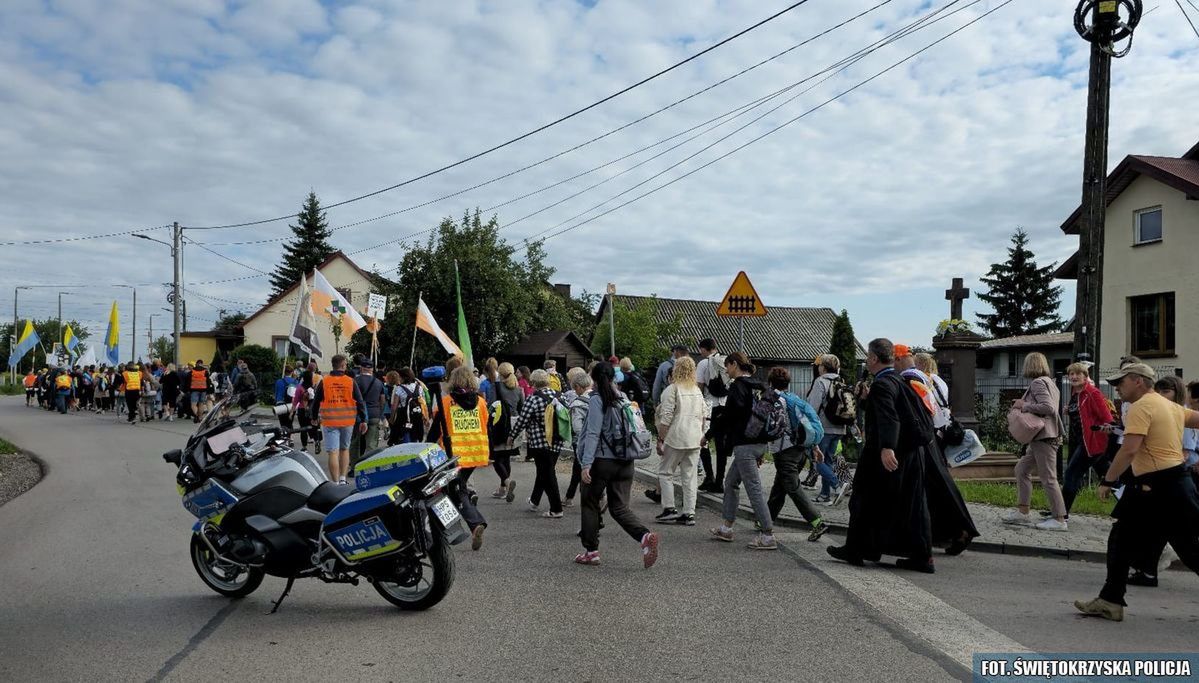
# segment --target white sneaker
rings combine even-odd
[[[539,505],[534,504],[532,501],[527,499],[527,503],[529,511],[536,512],[540,511]]]
[[[1033,520],[1030,514],[1026,513],[1022,513],[1017,510],[1011,510],[1001,518],[1001,521],[1006,524],[1021,525],[1033,525]]]
[[[1042,530],[1055,531],[1068,531],[1068,524],[1064,521],[1059,521],[1053,518],[1050,518],[1036,524],[1035,528]]]

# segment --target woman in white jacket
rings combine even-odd
[[[655,519],[661,523],[674,523],[691,526],[695,525],[695,508],[698,484],[697,477],[697,462],[711,411],[696,381],[696,365],[690,357],[676,359],[671,375],[671,384],[662,392],[657,417],[658,442],[657,451],[660,457],[658,470],[659,488],[664,509]],[[681,481],[683,505],[681,512],[674,507],[674,475],[677,470]]]

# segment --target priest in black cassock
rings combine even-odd
[[[850,521],[845,546],[829,546],[827,550],[832,557],[859,566],[866,561],[879,561],[882,555],[898,556],[897,567],[930,573],[934,571],[932,556],[932,535],[924,482],[928,442],[921,415],[914,412],[918,407],[906,397],[912,390],[894,369],[894,347],[890,340],[879,338],[868,344],[867,368],[874,377],[866,402],[865,440],[853,481],[853,493],[849,503]]]

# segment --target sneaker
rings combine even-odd
[[[821,494],[816,496],[813,500],[814,503],[830,505],[832,504],[832,499],[830,496]]]
[[[471,547],[472,551],[477,551],[482,547],[485,525],[481,524],[473,529],[471,534],[472,538]]]
[[[1001,521],[1006,524],[1019,525],[1029,525],[1033,524],[1032,516],[1026,513],[1022,513],[1018,510],[1011,510],[1002,517]]]
[[[532,502],[531,499],[527,499],[527,503],[529,511],[536,512],[540,511],[539,505]]]
[[[818,519],[812,523],[812,530],[807,539],[810,542],[816,542],[827,532],[829,527],[827,523],[820,519]]]
[[[510,480],[507,485],[505,499],[507,503],[512,503],[514,500],[514,494],[516,486],[516,481]]]
[[[338,484],[343,485],[347,484],[347,482],[346,478],[339,478],[338,483]]]
[[[694,514],[684,514],[679,514],[679,517],[675,519],[675,523],[679,525],[692,526],[696,526],[696,518]]]
[[[505,497],[506,491],[502,488],[495,490],[491,495],[491,498],[496,499],[500,499]]]
[[[646,497],[655,503],[661,503],[661,495],[659,491],[652,489],[648,489],[644,492]]]
[[[747,548],[754,550],[777,550],[777,543],[773,535],[759,533],[751,543],[747,544]]]
[[[733,529],[722,525],[719,527],[710,528],[710,533],[715,539],[727,542],[732,542],[734,539]]]
[[[586,551],[579,554],[573,559],[575,563],[584,565],[595,566],[600,564],[600,556],[598,551]]]
[[[1055,531],[1059,531],[1063,532],[1068,530],[1068,523],[1064,521],[1059,521],[1053,518],[1050,518],[1035,524],[1035,528],[1040,530]]]
[[[1158,580],[1156,576],[1145,573],[1139,570],[1134,570],[1130,575],[1127,581],[1128,585],[1147,587],[1158,587]]]
[[[648,532],[642,536],[641,543],[640,542],[643,558],[644,569],[649,569],[654,565],[658,557],[658,553],[659,539],[658,535],[652,532]]]
[[[560,512],[547,511],[541,515],[543,518],[552,519],[560,519],[564,517],[564,513]]]
[[[830,505],[834,506],[840,502],[849,488],[849,482],[843,482],[834,490],[834,494]]]
[[[659,514],[655,518],[656,521],[660,523],[670,523],[676,521],[680,515],[676,508],[666,508]]]
[[[573,500],[569,498],[564,498],[561,502],[562,506],[565,508],[573,507]]]
[[[1075,601],[1074,606],[1085,615],[1090,616],[1097,616],[1114,621],[1118,622],[1123,620],[1123,606],[1098,598],[1088,601]]]

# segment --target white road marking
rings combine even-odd
[[[990,652],[1033,653],[1030,649],[987,626],[905,579],[897,572],[874,566],[856,567],[834,560],[826,555],[823,544],[809,544],[801,534],[777,534],[788,548],[813,565],[843,588],[931,646],[968,669],[972,669],[974,652]]]

